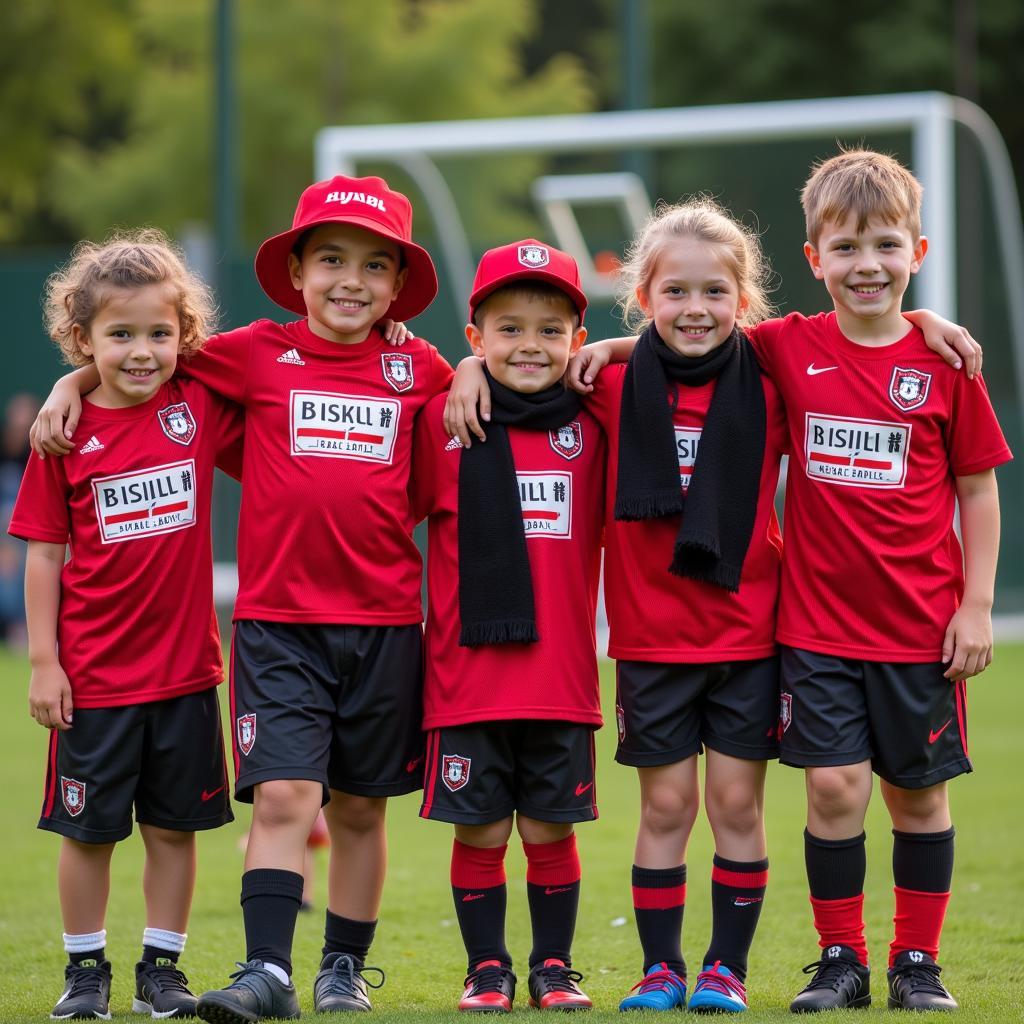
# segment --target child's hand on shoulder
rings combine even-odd
[[[611,360],[611,355],[607,348],[599,343],[582,346],[576,354],[570,359],[564,379],[567,387],[582,394],[587,394],[593,391],[593,382],[602,370]]]
[[[47,454],[62,456],[68,454],[74,447],[72,439],[82,412],[82,401],[78,388],[67,382],[66,378],[58,380],[40,409],[29,431],[29,438],[32,449],[41,459]]]
[[[943,643],[942,660],[950,665],[944,674],[945,678],[955,682],[981,674],[992,662],[993,639],[990,607],[966,602],[958,609],[949,622]]]
[[[73,705],[71,689],[67,675],[57,662],[32,668],[29,691],[29,713],[42,727],[66,731],[72,727]]]
[[[414,333],[402,322],[396,321],[389,319],[384,319],[380,324],[385,342],[400,348],[407,340],[411,340],[415,338]]]
[[[481,442],[487,440],[481,421],[489,422],[491,411],[490,391],[485,378],[481,359],[475,356],[467,356],[458,364],[446,402],[443,417],[444,430],[451,436],[457,436],[465,448],[470,448],[474,434]]]

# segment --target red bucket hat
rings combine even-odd
[[[588,301],[582,291],[578,267],[573,257],[540,241],[531,238],[489,250],[482,256],[477,269],[469,302],[469,316],[471,321],[477,308],[487,296],[499,288],[516,280],[528,279],[545,281],[565,292],[577,308],[582,323]]]
[[[404,195],[390,189],[385,181],[378,177],[354,178],[336,176],[329,180],[309,186],[302,194],[297,205],[291,229],[263,241],[254,260],[256,276],[265,293],[277,304],[293,312],[305,315],[307,311],[301,292],[293,287],[288,270],[288,257],[301,233],[320,224],[339,223],[360,227],[396,242],[402,251],[404,264],[408,269],[406,282],[384,315],[396,321],[409,320],[425,310],[437,294],[438,286],[435,268],[427,251],[412,241],[412,212],[410,203]]]

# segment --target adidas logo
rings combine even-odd
[[[94,434],[93,434],[83,447],[79,450],[80,454],[86,454],[100,450],[105,447]]]
[[[453,436],[447,443],[444,450],[449,451],[455,450],[463,447],[461,440],[457,436]]]
[[[296,348],[287,351],[277,358],[277,362],[282,363],[304,366],[305,362],[300,356]]]

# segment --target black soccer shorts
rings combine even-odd
[[[431,730],[427,735],[426,767],[423,802],[420,811],[421,817],[460,824],[482,825],[501,820],[516,812],[543,822],[570,823],[596,820],[594,726],[562,721],[516,719],[478,723]]]
[[[924,788],[973,770],[967,750],[967,708],[966,683],[945,680],[943,663],[887,663],[851,659],[782,646],[781,739],[781,762],[796,767],[837,766],[871,760],[874,773],[894,785],[906,789]]]
[[[328,788],[367,797],[390,797],[411,792],[422,787],[424,740],[422,730],[422,629],[420,625],[384,626],[284,623],[241,619],[234,626],[231,661],[231,717],[237,800],[252,803],[254,785],[271,780],[298,779],[317,781],[324,786],[324,803],[329,799]]]
[[[617,664],[616,705],[618,745],[615,757],[619,763],[639,767],[668,766],[701,752],[705,746],[722,754],[746,760],[766,760],[778,757],[778,658],[773,656],[761,659],[705,664],[683,664],[620,660]]]
[[[113,708],[75,708],[73,727],[66,732],[52,731],[42,810],[38,827],[85,843],[111,843],[131,835],[133,804],[138,823],[176,831],[197,831],[215,828],[232,821],[223,738],[216,687],[167,700]]]

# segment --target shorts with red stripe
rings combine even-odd
[[[51,732],[43,806],[38,827],[86,843],[112,843],[131,835],[133,806],[137,823],[170,830],[188,832],[212,829],[232,821],[222,729],[216,687],[167,700],[118,707],[75,709],[72,729]]]
[[[435,729],[427,733],[426,772],[421,817],[460,824],[480,825],[502,820],[515,812],[540,821],[570,823],[594,820],[598,817],[595,788],[594,726],[571,722],[542,720],[505,720]]]
[[[782,684],[780,722],[782,763],[798,767],[837,766],[871,760],[873,772],[893,785],[907,789],[924,788],[974,770],[968,756],[966,683],[944,679],[944,663],[890,663],[851,659],[782,646],[781,663]]]

